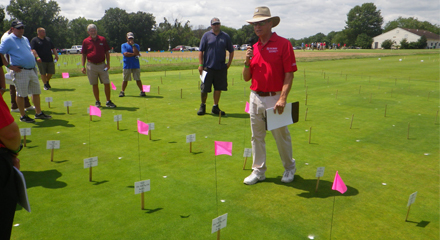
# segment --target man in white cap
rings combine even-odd
[[[278,36],[272,29],[279,24],[280,18],[277,16],[272,17],[269,8],[265,7],[256,7],[254,14],[253,19],[246,21],[254,26],[255,33],[259,38],[258,42],[251,47],[247,48],[245,64],[243,71],[244,80],[248,81],[252,79],[250,98],[250,116],[252,135],[253,165],[253,170],[252,174],[244,179],[244,183],[250,185],[265,180],[266,162],[265,135],[266,137],[265,118],[264,113],[267,108],[274,107],[274,113],[282,114],[292,85],[293,77],[293,72],[297,71],[296,61],[292,46],[289,40]],[[292,147],[290,133],[286,126],[271,131],[276,143],[285,171],[281,180],[286,183],[293,181],[296,170],[295,161],[292,157]]]
[[[199,115],[204,115],[206,111],[206,101],[208,93],[211,92],[212,84],[214,87],[214,104],[211,113],[217,115],[225,115],[225,112],[220,110],[218,105],[221,93],[221,91],[227,91],[227,71],[231,64],[234,56],[234,50],[232,42],[228,34],[220,30],[220,20],[216,17],[211,20],[212,30],[207,32],[202,36],[199,49],[199,65],[198,69],[201,76],[204,69],[207,72],[204,81],[201,85],[201,103],[200,108],[197,113]],[[229,53],[229,58],[228,63],[225,63],[226,57],[226,49]]]
[[[140,77],[140,64],[139,60],[140,52],[140,46],[134,42],[134,35],[131,31],[126,34],[127,42],[121,45],[121,52],[123,56],[123,76],[122,91],[120,92],[119,97],[125,97],[125,90],[128,84],[128,81],[131,81],[132,75],[140,91],[140,97],[145,97],[146,96],[144,91]]]

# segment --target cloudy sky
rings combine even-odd
[[[304,37],[308,37],[320,32],[327,34],[332,31],[339,31],[344,28],[348,12],[355,6],[370,1],[342,0],[309,0],[305,1],[293,0],[273,0],[269,1],[253,0],[246,0],[242,1],[236,0],[211,1],[179,0],[161,0],[157,1],[145,0],[134,0],[130,1],[120,0],[94,0],[90,1],[78,0],[57,0],[62,12],[59,14],[71,20],[80,17],[96,20],[101,19],[107,9],[118,7],[130,13],[140,11],[151,13],[155,16],[157,23],[163,22],[164,17],[170,20],[177,19],[183,22],[189,20],[191,25],[196,28],[202,25],[208,28],[211,17],[218,17],[224,26],[240,29],[247,19],[251,19],[256,6],[268,6],[273,16],[281,17],[281,23],[273,30],[283,37],[299,39]],[[433,24],[440,25],[440,0],[374,0],[373,2],[380,11],[384,20],[384,24],[401,16],[405,18],[414,17],[421,21],[427,21]],[[5,6],[9,4],[9,0],[0,0],[0,5]]]

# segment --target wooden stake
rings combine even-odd
[[[89,170],[89,182],[92,182],[92,167],[90,167]]]
[[[217,232],[217,240],[220,240],[220,228]]]
[[[410,124],[409,122],[408,124],[408,128],[407,139],[409,140]]]
[[[246,164],[247,160],[247,157],[245,157],[243,168],[244,171],[245,169]]]
[[[317,192],[319,184],[320,176],[319,178],[318,176],[317,181],[315,192]]]
[[[308,94],[306,94],[305,105],[307,105]]]
[[[151,140],[152,132],[152,130],[149,130],[149,135],[148,133],[149,137],[149,140]]]
[[[50,102],[48,102],[48,108],[50,108]]]
[[[52,148],[51,151],[51,162],[53,162],[54,152],[54,148]]]
[[[354,117],[354,114],[352,114],[351,124],[350,125],[350,129],[352,129],[352,125]]]
[[[158,86],[158,95],[160,95],[160,86]]]
[[[141,210],[144,210],[144,192],[142,192],[141,195]]]
[[[69,106],[67,106],[67,114],[69,114]],[[428,99],[429,101],[429,96]]]
[[[408,209],[405,221],[407,221],[409,215],[411,204],[408,208]]]
[[[92,121],[92,115],[90,115],[90,121]]]
[[[306,108],[305,117],[305,121],[307,121],[307,118],[308,108]]]
[[[386,117],[387,105],[387,103],[385,106],[385,110],[384,117]]]
[[[190,142],[190,153],[192,153],[192,142]]]
[[[119,121],[117,121],[117,130],[119,130]]]
[[[311,137],[312,127],[310,127],[309,134],[309,145],[311,142]]]

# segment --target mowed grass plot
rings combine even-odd
[[[267,137],[267,180],[251,186],[243,185],[242,180],[251,173],[251,159],[247,160],[246,170],[242,170],[244,148],[250,148],[251,133],[248,113],[243,112],[249,97],[249,83],[242,81],[240,65],[231,67],[229,73],[229,91],[221,93],[220,108],[228,114],[220,119],[209,114],[202,116],[196,115],[200,102],[197,71],[188,70],[141,73],[143,84],[151,86],[151,92],[142,99],[134,82],[129,82],[124,99],[117,97],[121,87],[122,74],[113,74],[109,76],[119,90],[112,92],[112,100],[118,107],[114,109],[102,108],[102,118],[94,116],[91,121],[86,109],[95,102],[87,77],[61,78],[51,80],[52,90],[42,92],[42,110],[52,115],[53,119],[32,124],[18,123],[21,128],[32,128],[32,135],[27,137],[27,146],[20,155],[22,170],[26,178],[32,213],[18,207],[11,239],[216,239],[217,235],[211,233],[211,220],[228,212],[227,227],[221,230],[221,239],[308,239],[362,239],[437,239],[439,235],[439,55],[422,53],[417,55],[396,56],[310,62],[298,62],[298,68],[288,102],[300,101],[300,122],[289,126],[297,168],[294,182],[285,184],[280,181],[284,171],[271,133]],[[147,179],[151,180],[151,191],[145,193],[145,209],[141,210],[141,196],[134,194],[134,182]],[[224,155],[214,156],[214,141],[233,142],[232,156]],[[345,194],[330,190],[336,170],[349,188]],[[150,137],[137,134],[137,119],[147,123],[156,123]],[[83,159],[98,156],[98,166],[93,168],[93,181],[89,183],[89,169],[83,169]],[[50,162],[51,150],[46,149],[46,140],[60,140],[60,149],[54,149],[54,161]],[[408,196],[416,190],[418,194],[406,222]],[[325,167],[324,176],[320,178],[319,190],[315,192],[317,167]],[[196,133],[191,154],[185,136]],[[122,114],[118,130],[113,116]],[[207,111],[212,106],[212,94],[208,94]],[[69,115],[63,101],[72,101]],[[44,97],[53,97],[49,109]],[[101,103],[105,98],[101,87]],[[10,97],[5,93],[4,98],[8,102]]]

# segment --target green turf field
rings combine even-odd
[[[246,169],[242,171],[244,148],[250,148],[251,135],[248,114],[243,111],[249,95],[249,84],[241,80],[242,67],[232,66],[229,72],[229,91],[221,93],[220,108],[228,114],[219,121],[218,115],[197,116],[200,99],[196,70],[145,72],[141,74],[143,84],[152,86],[146,98],[141,98],[134,82],[129,82],[124,99],[118,97],[122,79],[121,73],[109,75],[119,90],[112,92],[112,100],[118,107],[114,109],[102,108],[102,117],[93,116],[92,122],[87,112],[88,105],[94,105],[92,90],[85,76],[51,80],[52,89],[41,94],[43,111],[53,116],[52,120],[37,120],[35,124],[18,123],[21,128],[31,128],[32,134],[27,137],[27,146],[20,154],[21,168],[26,178],[32,213],[18,207],[11,239],[217,239],[217,234],[211,234],[212,219],[228,212],[227,227],[221,230],[221,239],[340,239],[439,239],[439,54],[420,53],[411,55],[308,62],[299,62],[288,102],[300,101],[300,122],[289,126],[297,168],[294,182],[287,184],[280,182],[283,170],[271,133],[266,138],[268,155],[266,180],[251,186],[243,185],[242,180],[251,173],[252,160],[248,159]],[[151,191],[145,193],[145,209],[141,210],[141,195],[134,195],[134,182],[147,179],[151,180]],[[233,142],[232,155],[214,156],[214,141]],[[349,190],[343,195],[330,189],[337,170]],[[150,137],[137,134],[137,119],[147,123],[156,123]],[[89,183],[89,170],[83,168],[83,159],[98,156],[99,165],[93,168],[93,181]],[[54,149],[54,162],[45,144],[49,140],[60,140],[60,149]],[[406,222],[408,196],[416,191],[418,195]],[[315,175],[317,167],[326,167],[317,192]],[[185,136],[190,134],[197,134],[191,152]],[[114,115],[122,115],[118,131]],[[69,115],[63,101],[72,101]],[[211,93],[206,104],[208,112],[212,103]],[[54,98],[49,109],[46,97]],[[101,101],[104,105],[104,93],[101,86]],[[9,94],[4,94],[5,101],[9,103]],[[17,122],[20,116],[13,114]]]

